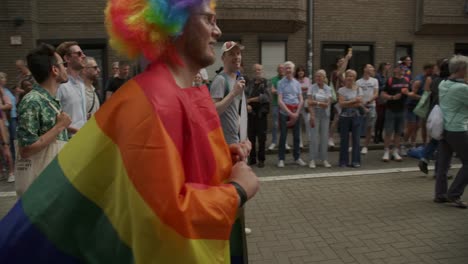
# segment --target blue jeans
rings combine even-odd
[[[272,141],[271,143],[277,144],[278,140],[277,138],[278,126],[278,119],[279,109],[278,105],[273,105],[271,106],[272,120]]]
[[[288,116],[280,113],[279,115],[280,117],[280,125],[279,123],[280,129],[279,153],[279,160],[285,160],[285,147],[287,136],[287,129],[288,131],[287,124]],[[301,121],[300,118],[298,118],[293,128],[293,154],[294,160],[295,160],[299,159],[300,155],[299,141],[300,125]]]
[[[353,133],[352,134],[352,165],[360,165],[360,124],[362,120],[360,116],[347,117],[339,116],[340,138],[340,152],[339,165],[344,166],[349,165],[349,155],[348,151],[349,145],[349,132]]]
[[[328,114],[322,109],[315,109],[315,127],[309,129],[309,156],[310,160],[321,160],[323,161],[328,160],[328,139],[330,118]],[[306,125],[310,125],[309,121]]]
[[[14,142],[16,139],[17,122],[17,118],[11,118],[9,121],[9,125],[8,127],[10,139],[10,149],[12,157],[13,162],[15,162],[16,154],[14,143]]]

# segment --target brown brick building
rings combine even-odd
[[[443,1],[439,0],[394,0],[390,1],[372,0],[281,0],[240,0],[236,1],[218,0],[218,19],[223,35],[218,46],[225,40],[241,41],[246,47],[244,54],[244,64],[248,74],[253,63],[259,62],[264,64],[267,76],[271,78],[276,64],[285,60],[292,60],[298,65],[306,65],[311,54],[313,71],[323,67],[329,68],[337,55],[342,55],[349,47],[353,48],[354,56],[349,66],[356,68],[367,62],[377,64],[384,61],[395,62],[396,58],[407,53],[413,56],[414,63],[414,71],[418,72],[424,63],[456,53],[468,54],[468,1],[464,0]],[[15,78],[14,60],[23,57],[33,46],[42,41],[57,44],[64,40],[77,40],[88,55],[96,57],[104,69],[103,74],[106,78],[111,62],[117,59],[116,55],[108,46],[103,20],[104,0],[61,1],[55,0],[0,0],[0,70],[8,73],[12,82]],[[219,62],[208,69],[210,76],[220,66]],[[310,35],[312,46],[308,45]]]

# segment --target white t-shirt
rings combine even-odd
[[[365,104],[370,101],[373,97],[374,96],[374,92],[377,91],[378,93],[379,87],[378,80],[375,78],[370,77],[367,81],[363,78],[359,79],[356,83],[357,86],[361,88],[362,92],[362,99],[364,103]],[[375,99],[373,102],[368,105],[372,106],[376,106],[376,104]]]

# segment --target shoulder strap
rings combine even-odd
[[[49,99],[43,95],[38,92],[37,93],[38,95],[45,100],[46,100],[50,107],[58,114],[62,113],[60,112],[62,111],[58,110],[56,106],[51,103],[50,99]]]
[[[92,111],[94,107],[95,103],[96,95],[95,91],[93,91],[93,95],[92,104],[89,111],[88,112],[89,115]]]
[[[223,71],[222,73],[219,74],[224,78],[225,82],[224,97],[226,97],[229,93],[230,89],[229,88],[229,80],[227,76]]]

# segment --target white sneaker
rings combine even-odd
[[[384,154],[382,158],[382,159],[384,162],[388,162],[390,158],[389,151],[388,149],[385,149]]]
[[[361,151],[361,154],[366,155],[368,152],[368,148],[367,147],[363,147]]]
[[[297,164],[301,166],[306,166],[306,163],[300,158],[295,161],[296,163]]]
[[[285,147],[285,149],[288,150],[292,149],[291,148],[286,142]]]
[[[246,235],[250,235],[252,231],[251,230],[250,228],[245,228],[245,233]]]
[[[271,143],[269,147],[268,146],[268,150],[274,150],[276,146],[276,144],[275,143]]]
[[[392,155],[394,160],[399,162],[402,161],[402,158],[399,154],[397,149],[394,149]]]
[[[314,159],[313,161],[312,159],[309,163],[309,168],[313,168],[311,169],[316,168],[316,165]]]
[[[15,176],[12,174],[8,176],[7,182],[10,183],[15,182]]]
[[[331,147],[335,147],[335,144],[333,138],[329,138],[328,142],[328,146]]]
[[[323,166],[326,168],[331,168],[332,167],[330,163],[329,162],[325,160],[324,162],[323,160]]]
[[[406,158],[407,154],[407,148],[406,147],[402,145],[400,148],[400,152],[401,156],[405,156]]]
[[[353,152],[352,151],[352,147],[349,147],[348,150],[349,153]]]
[[[284,161],[283,160],[279,160],[278,164],[276,165],[280,168],[284,168],[285,166]]]

